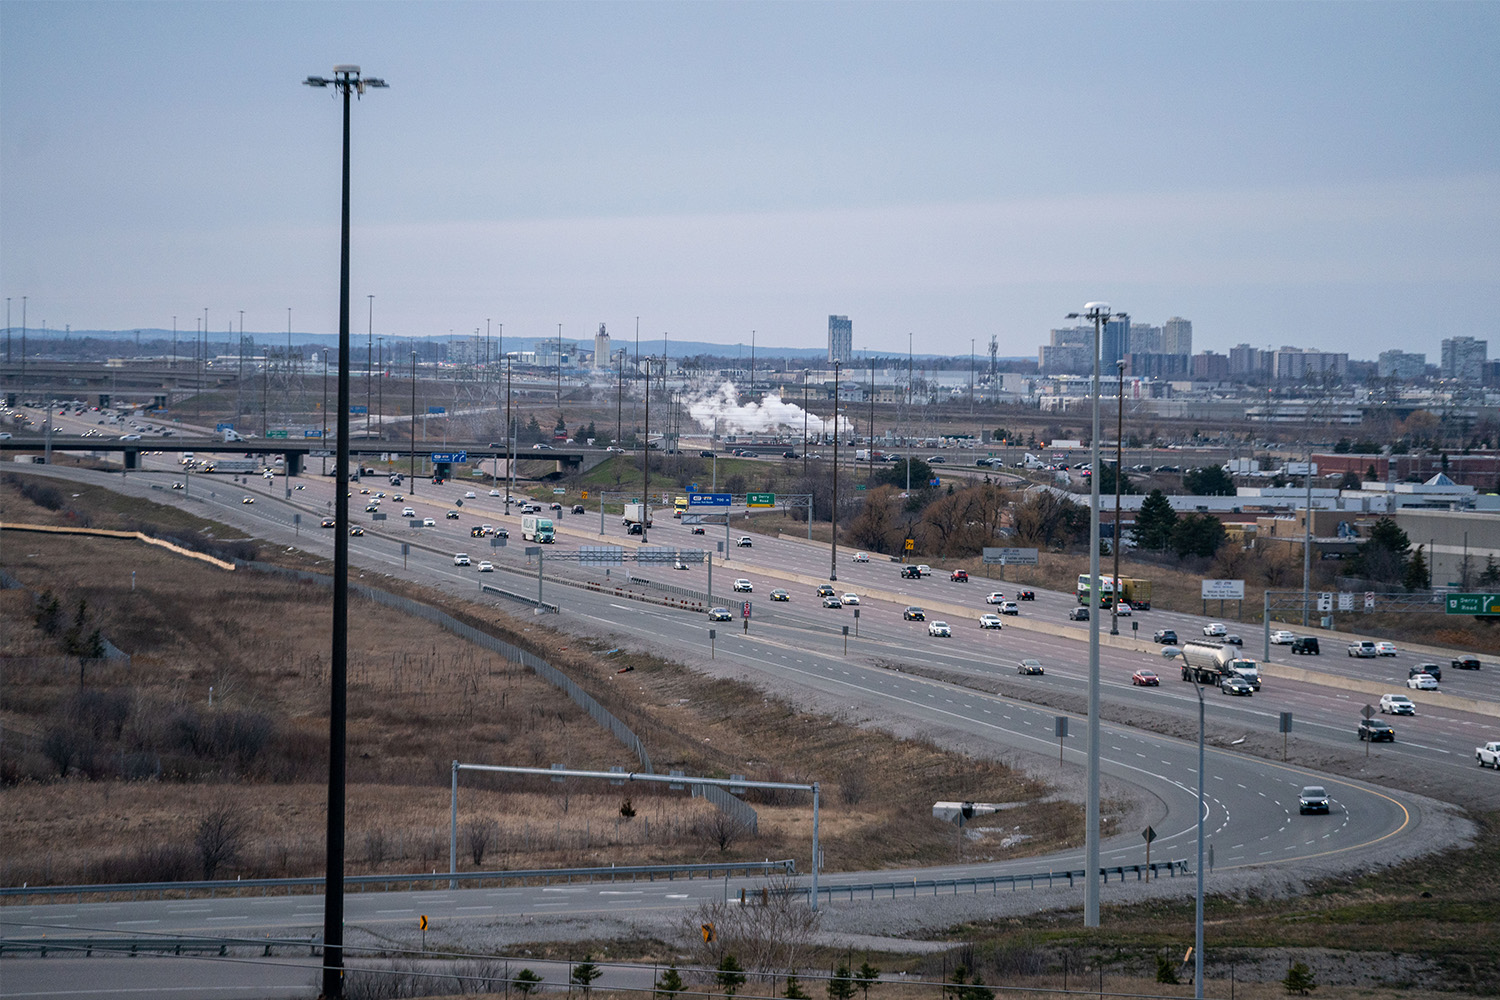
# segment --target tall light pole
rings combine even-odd
[[[513,452],[514,434],[512,422],[511,408],[512,368],[510,359],[506,357],[506,445],[507,467],[506,495],[504,512],[509,515],[511,503],[511,484],[514,478],[514,461]]]
[[[333,86],[343,97],[342,172],[338,418],[338,432],[335,504],[335,565],[334,569],[331,673],[329,786],[322,993],[330,999],[343,996],[343,938],[344,906],[347,659],[349,508],[348,502],[349,404],[350,131],[351,96],[372,88],[385,88],[384,80],[362,77],[358,65],[335,66],[333,78],[310,76],[303,83],[317,88]]]
[[[649,478],[649,430],[651,379],[651,360],[648,356],[645,360],[646,369],[645,420],[645,432],[642,450],[643,470],[642,513],[642,545],[648,540],[650,517]]]
[[[383,352],[383,344],[384,336],[377,338],[378,349],[379,353],[378,357],[381,363],[382,376],[378,384],[377,401],[377,415],[382,416],[382,427],[376,429],[377,433],[377,438],[383,437],[383,393],[384,375]]]
[[[1099,880],[1100,858],[1100,630],[1099,597],[1101,590],[1099,557],[1100,537],[1099,503],[1100,433],[1100,392],[1102,328],[1111,316],[1109,304],[1101,302],[1086,303],[1083,313],[1068,314],[1068,318],[1087,318],[1094,322],[1092,405],[1090,536],[1090,560],[1091,592],[1089,628],[1088,722],[1086,783],[1087,787],[1085,849],[1085,927],[1100,926],[1100,891]]]
[[[1121,588],[1119,574],[1120,552],[1122,544],[1121,522],[1122,452],[1123,406],[1123,374],[1126,364],[1124,360],[1117,361],[1118,376],[1117,401],[1118,405],[1117,420],[1117,449],[1114,479],[1115,493],[1115,508],[1113,538],[1114,562],[1113,572],[1114,582],[1114,599],[1111,606],[1111,635],[1118,635],[1118,608]]]
[[[830,582],[837,581],[836,565],[838,517],[838,479],[839,411],[840,361],[836,359],[834,363],[835,383],[833,414],[833,445],[831,530],[831,555]]]
[[[373,345],[373,293],[367,296],[369,304],[367,334],[366,410],[366,432],[367,438],[371,428],[370,417],[371,401]]]
[[[417,358],[418,354],[414,348],[411,352],[412,365],[411,376],[411,416],[409,474],[410,486],[410,493],[415,497],[416,489],[415,462],[416,413]]]

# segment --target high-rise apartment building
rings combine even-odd
[[[1126,318],[1114,318],[1105,322],[1101,336],[1101,371],[1106,373],[1115,371],[1117,362],[1123,359],[1132,349],[1130,341],[1131,325]]]
[[[1191,361],[1192,376],[1195,380],[1214,381],[1226,381],[1230,376],[1229,357],[1212,352],[1204,352],[1192,356]]]
[[[1039,369],[1044,374],[1092,374],[1093,368],[1092,356],[1094,333],[1093,326],[1078,326],[1078,327],[1054,329],[1050,331],[1051,344],[1042,345],[1039,351]]]
[[[1170,354],[1192,355],[1192,326],[1191,321],[1178,317],[1171,317],[1162,325],[1162,352]]]
[[[852,323],[847,316],[830,315],[828,323],[828,363],[839,362],[846,364],[852,362]]]
[[[1132,323],[1130,327],[1127,354],[1156,354],[1163,353],[1163,332],[1161,327],[1143,323]]]
[[[1348,354],[1307,350],[1286,345],[1274,352],[1272,374],[1275,379],[1282,381],[1299,381],[1312,377],[1330,376],[1343,377],[1348,373]]]
[[[1382,378],[1393,378],[1403,381],[1416,381],[1426,376],[1426,361],[1425,354],[1404,352],[1399,350],[1390,350],[1379,353],[1377,361],[1377,375]]]
[[[1229,357],[1229,368],[1231,377],[1242,378],[1251,378],[1264,377],[1267,373],[1266,368],[1269,361],[1269,352],[1262,351],[1247,344],[1240,344],[1230,350]]]
[[[1487,341],[1480,340],[1467,336],[1461,336],[1442,340],[1440,370],[1443,377],[1478,384],[1482,382],[1484,369],[1487,358]]]

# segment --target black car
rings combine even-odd
[[[1328,813],[1330,809],[1330,800],[1325,788],[1321,786],[1304,786],[1299,796],[1299,808],[1300,814],[1319,813]]]
[[[1153,641],[1159,644],[1166,645],[1176,645],[1178,642],[1178,637],[1174,630],[1170,629],[1158,629],[1153,636]]]
[[[1241,637],[1236,634],[1228,634],[1223,639],[1223,643],[1230,645],[1243,646],[1243,641]]]
[[[1085,607],[1072,608],[1068,613],[1068,619],[1072,621],[1089,621],[1089,609]]]
[[[1033,591],[1029,590],[1020,590],[1017,596],[1019,601],[1035,601],[1035,595]]]
[[[1317,637],[1306,636],[1308,637],[1299,636],[1294,639],[1291,645],[1292,654],[1320,655],[1319,641]]]
[[[471,537],[484,537],[485,533],[482,527],[478,526],[471,527]]]
[[[1395,742],[1395,730],[1390,724],[1382,720],[1373,718],[1360,721],[1358,728],[1358,735],[1361,740],[1373,742],[1382,741]]]
[[[904,609],[903,616],[903,620],[925,621],[925,610],[919,607],[911,606]]]
[[[1220,685],[1221,691],[1225,694],[1239,696],[1254,696],[1254,687],[1250,682],[1237,675],[1224,678]]]
[[[906,579],[920,579],[921,575],[918,566],[905,566],[901,571],[901,578]]]
[[[1437,681],[1441,681],[1441,666],[1435,663],[1424,663],[1409,667],[1408,673],[1408,677],[1414,677],[1422,673],[1426,673],[1430,675]]]
[[[1455,669],[1474,670],[1481,670],[1481,665],[1480,660],[1475,656],[1469,654],[1465,654],[1451,660],[1451,668]]]

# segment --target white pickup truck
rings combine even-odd
[[[1500,741],[1491,741],[1480,747],[1476,748],[1476,759],[1481,767],[1488,766],[1500,769]]]

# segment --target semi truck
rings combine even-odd
[[[855,451],[855,462],[879,462],[884,460],[884,455],[882,451],[875,449],[860,449]]]
[[[1121,600],[1130,605],[1132,609],[1151,610],[1152,585],[1150,580],[1135,578],[1119,578],[1119,595]]]
[[[642,503],[625,503],[622,525],[628,526],[634,524],[645,523],[647,527],[651,527],[652,523],[648,518],[646,505]]]
[[[554,525],[551,519],[535,515],[523,515],[522,520],[522,536],[524,540],[545,544],[554,542]]]
[[[1182,645],[1182,680],[1217,685],[1230,676],[1240,676],[1257,691],[1262,687],[1257,662],[1239,656],[1240,646],[1210,642],[1190,641]]]

